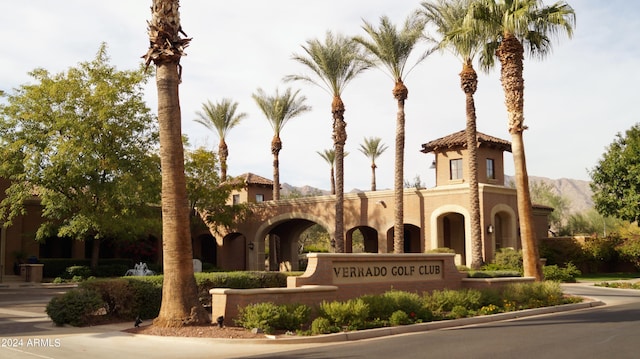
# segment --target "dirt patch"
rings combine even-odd
[[[228,327],[226,326],[221,328],[216,325],[198,326],[190,326],[178,328],[163,328],[149,325],[123,330],[129,333],[150,335],[163,336],[186,337],[214,338],[227,339],[264,339],[266,338],[264,333],[253,333],[252,331],[239,327]],[[276,337],[284,336],[284,333],[275,333]]]

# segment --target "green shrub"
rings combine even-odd
[[[104,304],[106,315],[112,318],[116,318],[124,320],[133,320],[138,316],[143,319],[149,319],[157,317],[161,305],[162,287],[162,282],[158,282],[157,278],[143,277],[123,277],[121,278],[99,279],[83,282],[80,287],[86,289],[91,290],[99,294]]]
[[[468,276],[470,278],[492,278],[513,277],[522,277],[522,273],[518,271],[512,270],[484,270],[480,271],[469,271]]]
[[[195,277],[199,295],[200,302],[205,306],[211,306],[211,297],[209,290],[213,288],[250,289],[258,288],[281,287],[286,287],[287,277],[286,273],[276,272],[265,272],[255,271],[251,272],[241,271],[235,271],[233,272],[222,272],[200,273],[195,273]]]
[[[394,300],[392,297],[383,295],[364,295],[359,298],[369,307],[368,320],[377,320],[375,319],[387,320],[391,315],[394,311],[398,309]]]
[[[235,323],[247,329],[259,328],[266,333],[271,333],[275,330],[299,330],[304,325],[308,323],[311,309],[308,306],[297,304],[277,305],[271,302],[251,304],[241,309]]]
[[[459,305],[455,305],[452,309],[448,316],[453,319],[457,319],[466,317],[470,314],[469,313],[468,309],[466,307]]]
[[[563,293],[559,283],[551,281],[544,282],[524,283],[517,283],[506,285],[502,292],[502,302],[513,303],[518,310],[563,304],[564,302]]]
[[[396,310],[398,311],[393,312],[389,319],[389,323],[393,326],[407,325],[411,323],[411,319],[407,313],[401,310]]]
[[[362,299],[358,298],[359,299],[353,299],[343,302],[329,302],[323,301],[320,305],[320,316],[326,317],[334,325],[341,328],[346,328],[349,330],[353,330],[362,329],[366,327],[367,318],[369,317],[369,309],[366,303]]]
[[[577,267],[570,262],[568,262],[565,268],[561,268],[557,265],[543,266],[543,273],[545,280],[555,281],[569,283],[575,283],[577,276],[581,275],[581,271],[577,269]]]
[[[104,304],[99,294],[93,290],[85,289],[73,289],[58,297],[53,297],[46,307],[45,312],[58,327],[67,324],[74,326],[83,326],[91,323],[91,319],[95,314]]]
[[[65,272],[68,279],[76,277],[80,277],[81,279],[85,279],[91,276],[92,274],[91,268],[88,266],[71,266],[67,268],[66,268]]]
[[[481,315],[485,315],[496,314],[501,312],[500,307],[497,306],[493,304],[489,304],[489,305],[481,307],[478,311],[478,314]]]
[[[482,299],[482,293],[478,290],[471,289],[457,290],[443,289],[445,290],[436,290],[430,293],[425,293],[423,297],[425,307],[435,313],[451,312],[455,306],[461,306],[473,310],[477,309],[483,304]]]
[[[523,264],[522,253],[521,251],[517,251],[512,248],[501,248],[495,255],[493,262],[484,266],[482,269],[492,271],[505,270],[512,271],[523,272]]]
[[[318,317],[313,320],[311,327],[311,332],[313,335],[326,334],[335,333],[340,331],[340,328],[334,325],[332,325],[329,319],[322,317]]]
[[[401,310],[409,314],[412,320],[430,320],[431,316],[431,311],[425,310],[421,296],[415,293],[406,292],[404,291],[392,290],[384,293],[382,296],[392,302],[394,311]]]
[[[636,268],[636,269],[640,270],[640,239],[636,238],[631,238],[629,239],[625,239],[617,248],[621,256],[626,260],[632,263]]]

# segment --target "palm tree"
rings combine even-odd
[[[271,144],[271,152],[273,156],[273,200],[280,200],[279,162],[279,153],[282,148],[282,142],[280,138],[280,133],[285,124],[291,119],[303,113],[311,110],[311,107],[304,104],[306,97],[301,95],[299,98],[299,90],[293,92],[289,87],[282,95],[277,88],[274,96],[267,95],[260,87],[252,96],[266,117],[274,131],[274,135]]]
[[[336,157],[335,149],[326,149],[323,151],[316,151],[330,166],[330,176],[331,192],[332,196],[336,194],[336,187],[334,170],[335,166],[335,155]],[[343,157],[346,157],[349,153],[344,151]]]
[[[242,119],[247,117],[247,113],[242,113],[236,114],[238,103],[234,102],[230,99],[226,98],[215,104],[208,100],[202,107],[202,111],[195,112],[198,117],[195,121],[203,125],[218,135],[219,139],[218,154],[220,158],[221,182],[225,182],[227,178],[227,170],[228,148],[225,140],[229,131],[240,123]]]
[[[360,144],[359,150],[366,156],[371,160],[372,177],[371,182],[371,191],[376,191],[376,175],[375,171],[377,167],[375,162],[378,157],[388,148],[386,145],[381,143],[381,138],[377,137],[370,137],[368,138],[364,138],[364,143]]]
[[[494,66],[496,56],[501,62],[501,81],[504,93],[508,117],[508,128],[512,138],[512,149],[515,171],[515,177],[523,256],[524,274],[542,280],[542,272],[533,225],[533,218],[522,132],[528,127],[524,125],[523,101],[524,97],[523,64],[525,47],[533,57],[543,58],[551,51],[551,37],[564,31],[571,38],[575,21],[575,12],[567,3],[561,1],[547,7],[539,0],[483,0],[475,2],[467,19],[472,25],[479,26],[490,33],[491,39],[486,44],[480,58],[482,66],[488,70]]]
[[[181,129],[181,117],[178,90],[180,79],[180,61],[184,49],[190,42],[190,38],[181,38],[180,34],[184,34],[180,25],[179,0],[153,0],[151,8],[152,17],[148,24],[150,47],[144,56],[147,67],[153,61],[156,67],[156,78],[158,98],[158,118],[160,133],[160,156],[162,172],[162,188],[161,195],[162,217],[163,265],[164,273],[161,308],[158,316],[154,321],[154,325],[161,327],[175,327],[208,323],[208,314],[199,302],[192,264],[192,247],[189,223],[189,207],[187,198],[183,147]]]
[[[472,269],[479,269],[483,263],[483,249],[478,179],[477,138],[476,115],[474,96],[478,85],[477,74],[473,66],[473,61],[486,42],[486,38],[481,31],[472,27],[464,27],[464,21],[472,0],[436,0],[435,3],[422,2],[423,13],[427,20],[434,25],[441,38],[438,42],[437,47],[442,50],[449,50],[462,61],[462,70],[459,75],[461,88],[466,98],[466,145],[469,157],[468,164],[471,239],[472,247],[472,260],[471,265]]]
[[[365,21],[363,27],[369,36],[371,41],[358,36],[354,40],[363,45],[377,60],[377,65],[383,68],[392,78],[395,83],[392,93],[397,102],[398,108],[396,122],[395,157],[394,186],[395,196],[394,219],[394,253],[404,253],[404,213],[403,209],[404,199],[404,156],[405,134],[405,114],[404,105],[408,95],[408,89],[404,84],[403,79],[415,66],[426,58],[430,52],[423,53],[412,67],[408,69],[406,67],[409,57],[422,37],[422,32],[426,23],[414,13],[407,18],[402,29],[399,32],[386,16],[380,18],[380,25],[378,29],[374,28],[371,24]]]
[[[316,39],[307,41],[307,46],[302,46],[306,55],[293,55],[294,60],[306,66],[315,75],[291,75],[284,78],[289,81],[297,80],[311,83],[320,87],[330,93],[333,98],[331,106],[333,121],[333,139],[336,156],[335,167],[336,172],[335,237],[335,252],[344,253],[344,147],[347,139],[346,126],[344,119],[345,108],[341,95],[347,84],[362,72],[370,67],[371,63],[359,46],[353,39],[328,31],[324,44]]]

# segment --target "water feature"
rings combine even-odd
[[[154,271],[148,269],[148,267],[146,263],[141,262],[136,264],[135,264],[133,269],[129,269],[125,274],[125,276],[146,276],[155,275]]]

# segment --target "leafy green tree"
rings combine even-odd
[[[192,226],[196,226],[200,223],[204,223],[213,235],[217,235],[220,228],[228,228],[238,221],[243,221],[249,210],[245,204],[227,204],[233,190],[241,187],[242,183],[232,179],[222,183],[217,172],[218,166],[218,161],[215,153],[201,147],[196,149],[185,152],[185,171],[187,192],[192,220]]]
[[[181,327],[187,325],[206,324],[209,320],[208,315],[198,299],[198,291],[195,281],[192,263],[193,250],[190,235],[190,226],[184,166],[184,152],[182,138],[179,87],[181,80],[181,69],[180,60],[191,39],[181,37],[184,33],[180,20],[179,0],[152,0],[151,19],[148,23],[149,47],[144,57],[147,67],[153,60],[156,70],[156,80],[158,99],[158,121],[160,129],[160,153],[162,173],[162,185],[163,267],[164,271],[162,301],[159,315],[154,321],[154,325],[161,327]]]
[[[377,137],[371,137],[367,138],[364,138],[364,142],[360,145],[359,149],[361,153],[368,157],[371,161],[371,168],[372,172],[371,183],[371,191],[376,191],[376,173],[375,171],[377,167],[376,163],[376,159],[384,153],[388,147],[385,144],[381,143],[381,138]]]
[[[220,177],[222,182],[227,181],[227,161],[229,153],[226,141],[226,137],[229,131],[240,123],[243,119],[247,117],[246,113],[236,113],[238,107],[238,103],[234,102],[230,99],[225,98],[215,104],[208,100],[203,106],[201,111],[195,113],[198,117],[195,121],[203,125],[218,135],[219,140],[218,153],[220,160]]]
[[[154,229],[150,204],[159,203],[160,175],[159,159],[156,154],[158,135],[154,120],[143,99],[143,86],[149,78],[142,69],[120,71],[109,64],[106,44],[102,44],[95,58],[58,74],[50,74],[46,69],[37,69],[29,73],[34,82],[22,85],[7,96],[7,104],[0,107],[0,156],[3,160],[0,166],[0,175],[11,180],[6,199],[0,203],[0,220],[11,224],[11,219],[25,212],[23,205],[25,200],[37,193],[43,207],[44,220],[35,237],[40,241],[52,236],[69,237],[79,240],[93,240],[92,266],[96,266],[99,255],[100,241],[104,239],[136,239]]]
[[[512,139],[512,149],[514,164],[518,213],[523,254],[524,274],[542,281],[542,272],[533,225],[533,216],[523,138],[523,132],[528,128],[524,123],[524,81],[523,72],[524,52],[526,47],[532,57],[544,58],[551,50],[551,37],[563,32],[571,37],[575,20],[575,12],[567,3],[560,1],[550,6],[546,6],[539,0],[478,0],[473,3],[468,19],[473,23],[468,26],[481,27],[480,31],[486,32],[490,37],[481,54],[480,61],[485,71],[495,66],[495,58],[499,59],[501,66],[501,81],[503,89],[508,118],[508,129]]]
[[[293,92],[290,88],[286,89],[284,93],[280,94],[277,88],[274,95],[268,95],[260,88],[252,96],[255,101],[266,117],[272,127],[274,134],[271,144],[271,152],[273,156],[273,200],[280,200],[279,158],[279,154],[282,148],[282,142],[280,136],[282,129],[289,120],[311,110],[310,106],[305,105],[306,97],[299,94],[299,90]]]
[[[410,56],[423,36],[422,32],[426,23],[414,12],[408,17],[400,31],[386,16],[380,17],[380,24],[378,28],[365,21],[363,28],[370,38],[356,37],[355,40],[364,46],[367,50],[377,61],[376,65],[388,73],[394,82],[394,87],[392,91],[393,96],[397,103],[395,150],[394,191],[394,253],[404,253],[404,158],[405,136],[405,102],[408,97],[408,90],[403,81],[411,70],[428,56],[430,52],[425,52],[419,56],[413,66],[407,67]]]
[[[333,121],[333,131],[332,136],[334,143],[336,184],[334,192],[336,196],[335,213],[335,234],[336,252],[341,253],[345,251],[344,244],[344,147],[347,139],[346,124],[344,120],[345,107],[341,97],[346,85],[371,66],[371,62],[364,53],[358,43],[342,35],[336,35],[328,30],[324,43],[316,39],[307,41],[307,45],[302,47],[307,55],[294,55],[292,59],[305,66],[313,73],[313,76],[305,75],[291,75],[286,77],[286,81],[304,81],[318,86],[327,91],[332,97],[331,110]]]
[[[633,222],[637,222],[640,218],[640,124],[636,124],[623,134],[618,133],[615,140],[609,146],[597,164],[590,172],[594,204],[597,211],[604,216],[611,216]]]
[[[567,212],[569,209],[570,201],[565,197],[558,194],[551,185],[542,181],[530,181],[530,187],[531,199],[533,203],[539,204],[551,207],[554,209],[549,218],[549,223],[552,231],[556,233],[560,232],[567,223]]]
[[[435,3],[422,2],[424,16],[434,25],[441,38],[437,43],[440,50],[449,50],[462,61],[462,70],[459,75],[461,88],[465,95],[466,119],[465,133],[466,137],[466,147],[469,155],[468,166],[471,238],[472,244],[472,256],[471,269],[478,269],[484,264],[480,207],[480,200],[478,180],[477,139],[476,113],[474,96],[478,85],[477,75],[472,63],[486,42],[486,36],[482,29],[467,25],[464,21],[472,2],[468,0],[457,0],[451,1],[439,0]]]

